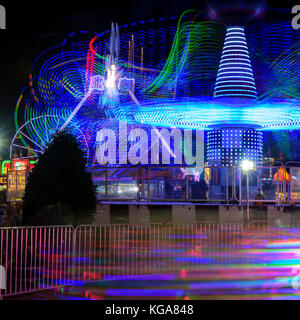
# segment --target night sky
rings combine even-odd
[[[145,19],[167,17],[181,14],[184,10],[193,8],[203,10],[203,19],[211,20],[211,8],[218,13],[217,19],[225,23],[238,18],[237,23],[246,22],[250,19],[273,19],[278,16],[287,19],[291,19],[291,9],[295,2],[290,4],[286,1],[281,4],[288,9],[273,9],[277,5],[264,1],[205,1],[185,0],[181,1],[171,0],[143,0],[116,1],[112,0],[84,1],[80,3],[76,1],[19,1],[1,1],[0,4],[6,7],[7,21],[6,30],[0,30],[1,49],[0,54],[0,82],[1,86],[0,105],[0,157],[7,158],[9,145],[15,130],[13,118],[13,114],[17,100],[23,87],[27,84],[30,68],[37,55],[50,46],[60,43],[69,33],[84,30],[92,32],[101,32],[108,29],[111,21],[123,24]],[[253,14],[258,8],[260,12],[254,18]],[[239,14],[232,8],[238,5]]]

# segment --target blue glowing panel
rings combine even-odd
[[[263,137],[263,133],[253,129],[235,128],[228,128],[224,129],[214,130],[208,132],[207,137],[207,151],[208,161],[210,165],[223,166],[231,166],[240,163],[243,159],[253,160],[256,166],[261,164],[262,155]]]
[[[257,97],[257,93],[252,70],[247,44],[243,27],[228,27],[224,44],[220,63],[214,92],[214,97],[240,97],[255,98]]]

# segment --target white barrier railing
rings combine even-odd
[[[158,250],[160,244],[162,233],[162,227],[160,223],[152,223],[150,224],[135,224],[113,225],[82,225],[77,227],[74,232],[74,251],[75,256],[73,268],[74,272],[74,279],[77,281],[91,281],[107,279],[115,279],[116,277],[152,273],[157,272],[157,266],[148,263],[154,256],[148,254],[149,251]]]
[[[265,221],[253,221],[248,224],[238,223],[217,223],[205,222],[188,224],[168,223],[164,228],[160,223],[140,224],[108,225],[80,225],[74,229],[70,226],[57,226],[4,228],[0,228],[0,264],[7,273],[4,277],[0,275],[0,287],[4,297],[32,293],[40,290],[51,289],[60,286],[75,285],[79,282],[122,279],[150,274],[161,274],[171,272],[182,272],[207,267],[207,260],[215,248],[222,248],[224,260],[226,262],[226,250],[238,249],[243,239],[253,233],[252,238],[262,234],[266,238],[274,236],[274,230],[269,228],[275,222]],[[296,236],[299,237],[300,225],[299,221],[292,221],[290,227],[296,230]],[[223,258],[216,263],[222,264]]]
[[[6,274],[5,269],[4,267],[0,265],[0,300],[2,300],[2,290],[6,290]]]
[[[73,226],[48,226],[46,227],[27,227],[5,228],[0,228],[0,265],[4,267],[6,271],[6,286],[3,291],[4,296],[33,292],[43,289],[52,288],[56,286],[69,284],[72,279],[71,269],[72,255],[72,244]]]

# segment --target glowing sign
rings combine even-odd
[[[33,169],[37,161],[26,159],[13,159],[11,160],[6,160],[2,162],[2,176],[0,176],[0,185],[7,185],[7,202],[17,202],[21,201],[24,195],[27,178],[28,171]]]
[[[38,161],[30,161],[30,163],[29,168],[31,172],[32,170],[35,166],[37,162]]]
[[[15,170],[17,171],[9,171],[7,177],[7,201],[10,202],[18,202],[23,200],[26,184],[27,171],[25,170],[19,171]]]
[[[15,161],[13,165],[11,163],[13,162],[10,160],[4,160],[1,165],[1,174],[2,176],[6,176],[8,171],[12,169],[13,170],[27,170],[28,165],[29,167],[29,169],[32,170],[37,162],[33,160],[29,161],[29,165],[27,159],[23,159],[21,160]],[[25,166],[26,168],[24,169],[23,167]]]
[[[290,180],[290,175],[286,170],[284,167],[280,167],[278,170],[278,174],[277,171],[274,175],[274,179],[275,181],[279,180],[279,182],[283,183],[284,181],[289,182]]]
[[[8,170],[10,170],[11,166],[11,162],[10,160],[6,160],[2,162],[1,169],[1,173],[2,175],[6,175]]]
[[[7,177],[5,176],[0,176],[0,185],[6,185],[7,183]]]
[[[11,163],[11,170],[14,171],[21,171],[28,170],[29,166],[30,167],[29,163],[29,159],[13,159]]]

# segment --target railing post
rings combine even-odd
[[[228,182],[228,169],[230,168],[226,167],[226,200],[228,204],[228,195],[229,191],[228,193],[228,186],[229,188],[228,184],[229,180]]]
[[[232,199],[238,200],[237,199],[236,194],[236,173],[235,166],[233,166],[232,169],[232,185],[233,183]]]
[[[145,174],[145,168],[143,167],[141,167],[141,198],[142,200],[145,199],[145,193],[144,195],[145,190],[144,190]]]
[[[257,176],[259,180],[258,182],[260,186],[260,194],[263,196],[261,197],[264,201],[263,192],[263,187],[262,176],[264,169],[264,167],[260,169],[260,174]]]
[[[242,177],[240,168],[238,169],[239,171],[239,206],[243,205],[242,204]]]
[[[138,203],[140,199],[140,169],[141,168],[137,167],[136,172],[136,178],[137,188],[136,199]]]
[[[286,201],[286,185],[287,187],[286,181],[287,171],[286,169],[288,168],[284,167],[284,171],[283,184],[283,203],[287,202]]]
[[[71,282],[73,285],[76,280],[76,264],[75,266],[76,258],[75,260],[76,254],[76,248],[77,230],[77,226],[74,230],[72,227],[72,258],[71,256],[72,262],[72,277]]]
[[[277,201],[277,205],[281,204],[280,203],[279,190],[279,169],[277,166],[277,182],[276,187]]]
[[[105,198],[107,201],[108,191],[108,169],[106,166],[105,171]]]
[[[150,169],[151,168],[147,167],[147,202],[151,201],[150,200]]]
[[[186,200],[189,200],[189,177],[187,173],[186,176]]]
[[[292,196],[293,184],[292,186],[293,182],[293,169],[294,168],[290,167],[290,178],[289,182],[288,193],[289,205],[291,205],[292,201]]]

